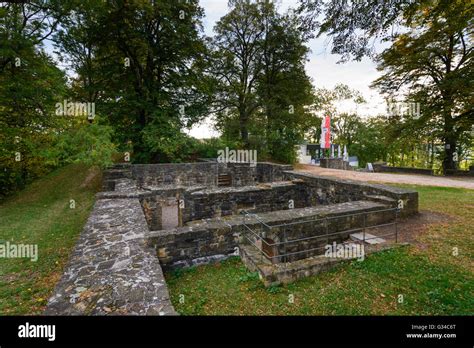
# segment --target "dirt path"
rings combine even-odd
[[[310,165],[298,165],[294,168],[299,171],[325,176],[336,177],[346,179],[369,182],[392,183],[398,183],[431,186],[463,188],[474,189],[474,178],[468,177],[470,178],[450,178],[438,176],[403,174],[376,173],[349,171],[331,169]]]

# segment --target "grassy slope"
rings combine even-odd
[[[205,266],[167,275],[171,294],[176,310],[183,314],[207,314],[308,315],[351,315],[388,314],[429,315],[474,314],[474,277],[473,273],[474,247],[474,191],[450,188],[406,186],[417,189],[420,194],[420,209],[435,211],[449,215],[452,220],[431,226],[418,239],[423,248],[416,246],[404,247],[370,256],[363,262],[354,262],[340,266],[332,271],[304,279],[288,286],[265,289],[255,275],[248,272],[237,257],[219,264]],[[458,247],[459,255],[453,256],[453,247]],[[403,295],[403,303],[398,303],[399,295]],[[294,296],[294,303],[289,303],[290,295]]]
[[[82,165],[70,165],[53,172],[45,177],[34,182],[24,190],[9,199],[0,206],[0,243],[10,242],[17,244],[38,244],[38,251],[39,257],[37,262],[33,262],[28,259],[6,259],[0,258],[0,314],[36,314],[41,313],[50,295],[64,268],[70,254],[94,203],[94,195],[100,185],[100,175],[90,176],[89,168]],[[69,203],[70,199],[74,199],[76,203],[75,209],[70,209]]]

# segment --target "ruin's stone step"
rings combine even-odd
[[[384,239],[368,233],[358,232],[360,233],[355,233],[350,235],[351,239],[355,240],[356,241],[362,241],[364,242],[372,245],[379,244],[386,242],[386,240]]]
[[[367,199],[372,201],[377,202],[388,205],[389,206],[395,207],[397,205],[397,201],[395,199],[382,195],[376,195],[364,194],[364,195]]]

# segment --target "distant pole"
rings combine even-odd
[[[346,145],[344,145],[344,155],[343,160],[347,162],[349,161],[349,154],[348,154]]]

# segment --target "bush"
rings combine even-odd
[[[111,140],[113,132],[111,127],[93,123],[70,129],[58,135],[54,146],[44,151],[44,156],[49,159],[57,165],[63,165],[71,163],[83,163],[92,166],[97,166],[104,168],[114,163],[112,158],[116,151],[116,147]]]
[[[51,137],[46,134],[34,134],[27,138],[25,134],[18,141],[14,138],[5,136],[0,138],[0,145],[3,150],[0,159],[0,200],[2,200],[8,195],[16,191],[23,189],[29,183],[35,179],[48,173],[56,166],[38,153],[43,146],[51,146]],[[19,155],[19,161],[16,160],[17,152]]]
[[[210,138],[208,139],[194,139],[195,142],[192,156],[196,158],[218,158],[218,150],[223,150],[227,147],[234,149],[238,148],[236,144],[231,142],[226,141],[221,138]]]

